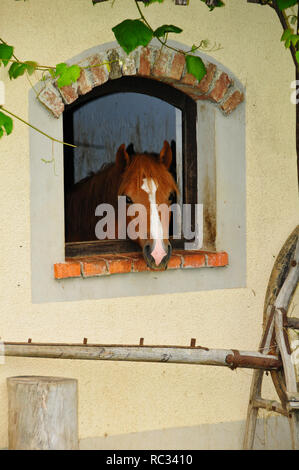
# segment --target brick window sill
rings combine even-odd
[[[147,266],[141,253],[132,253],[128,254],[110,254],[71,258],[66,258],[65,263],[58,263],[54,264],[54,278],[58,280],[69,278],[86,278],[98,276],[105,276],[115,274],[137,272],[152,271]],[[174,250],[172,255],[169,261],[167,269],[181,269],[200,268],[223,267],[228,265],[228,254],[224,252],[190,251]]]

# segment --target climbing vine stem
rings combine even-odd
[[[7,109],[2,106],[0,106],[0,110],[2,110],[6,113],[12,116],[41,134],[48,138],[53,142],[57,142],[61,144],[75,148],[77,147],[76,145],[64,142],[49,135],[43,131],[26,121],[19,116],[13,113]]]

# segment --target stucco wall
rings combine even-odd
[[[29,129],[16,121],[13,134],[0,141],[0,211],[1,215],[0,334],[3,340],[25,341],[29,337],[35,341],[80,342],[84,336],[94,343],[136,343],[142,335],[148,344],[189,344],[190,337],[196,337],[198,344],[219,348],[256,349],[260,337],[264,296],[272,265],[282,244],[298,222],[298,204],[295,159],[295,108],[290,101],[290,83],[295,78],[291,59],[279,41],[281,34],[280,24],[270,9],[231,0],[226,1],[226,7],[212,13],[200,2],[191,1],[188,8],[174,6],[171,0],[165,0],[164,5],[154,5],[146,10],[150,23],[158,26],[162,22],[176,24],[184,29],[179,41],[191,45],[204,38],[220,42],[223,48],[211,54],[234,73],[246,87],[247,191],[247,288],[164,295],[36,304],[31,303],[30,266],[30,224]],[[81,438],[99,437],[146,431],[209,425],[210,433],[220,423],[242,422],[246,415],[251,372],[218,368],[156,364],[142,364],[20,359],[8,358],[0,368],[0,448],[7,445],[7,412],[6,377],[14,375],[41,374],[75,377],[79,379],[79,421]],[[2,0],[0,6],[1,37],[16,47],[16,55],[20,58],[37,60],[42,64],[56,64],[98,44],[114,40],[111,28],[126,17],[138,17],[132,0],[116,1],[113,7],[107,2],[94,7],[86,0],[45,1],[41,0],[22,2]],[[11,83],[1,67],[0,78],[5,80],[7,97],[6,106],[26,119],[28,115],[28,93],[30,86],[25,77]],[[225,437],[225,447],[236,447],[241,443],[227,433]],[[177,448],[181,441],[178,433]]]

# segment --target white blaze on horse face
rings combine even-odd
[[[154,240],[155,242],[154,250],[150,253],[158,267],[162,260],[167,254],[163,245],[163,229],[162,225],[157,208],[156,197],[157,186],[156,185],[152,178],[144,178],[143,183],[141,187],[149,196],[150,208],[150,238]]]

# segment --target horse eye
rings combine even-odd
[[[176,197],[176,196],[174,192],[171,192],[169,196],[169,202],[171,202],[171,203],[175,201]]]
[[[126,196],[126,203],[128,204],[132,204],[133,203],[132,199],[128,196]]]

